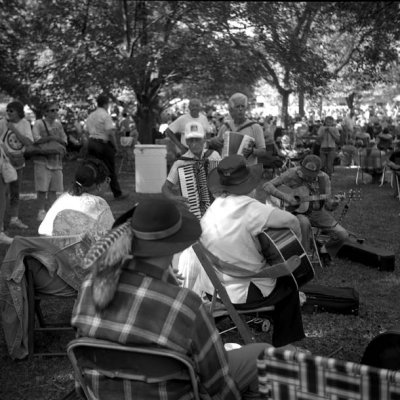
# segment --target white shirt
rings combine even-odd
[[[179,117],[167,127],[174,133],[181,133],[181,143],[187,147],[184,131],[186,126],[189,122],[197,122],[201,124],[206,132],[212,131],[207,118],[204,114],[199,114],[200,117],[194,118],[188,113]]]
[[[267,205],[247,196],[230,195],[226,197],[218,197],[210,206],[201,220],[202,234],[200,240],[207,249],[222,261],[247,269],[251,273],[258,273],[265,264],[265,260],[257,237],[268,225],[268,221],[274,207]],[[230,298],[233,303],[246,303],[250,280],[246,278],[234,278],[227,275],[218,273],[220,279],[224,285]],[[275,287],[276,279],[264,278],[256,278],[251,280],[261,291],[264,297],[269,295]],[[196,292],[199,288],[212,295],[215,289],[204,270],[200,267],[198,279],[196,283]]]
[[[107,132],[108,130],[116,128],[109,113],[103,108],[99,107],[93,112],[88,116],[86,123],[87,128],[90,138],[95,138],[107,141],[109,140],[109,135]]]
[[[0,139],[4,142],[6,149],[7,153],[19,153],[23,152],[25,148],[24,146],[17,137],[14,132],[8,129],[7,123],[7,119],[0,119]],[[24,118],[22,118],[17,122],[12,124],[18,131],[21,135],[29,139],[33,142],[33,137],[30,123]]]
[[[68,193],[63,193],[53,204],[47,213],[44,219],[40,225],[38,231],[39,235],[53,236],[54,232],[64,231],[63,226],[53,226],[57,215],[62,211],[67,210],[72,210],[82,212],[88,217],[92,219],[92,224],[89,224],[84,220],[85,226],[79,226],[79,220],[76,221],[75,231],[74,234],[89,232],[92,236],[100,236],[108,231],[112,227],[114,220],[111,210],[107,202],[101,197],[86,193],[79,196],[74,196]]]

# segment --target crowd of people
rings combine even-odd
[[[162,189],[163,198],[145,198],[115,219],[107,202],[101,197],[108,184],[115,199],[120,200],[129,196],[121,190],[115,165],[119,136],[132,136],[134,128],[126,114],[118,127],[109,111],[111,98],[102,94],[97,97],[97,107],[86,118],[87,137],[83,159],[77,167],[71,190],[64,191],[62,161],[69,141],[57,117],[58,104],[45,104],[43,118],[37,121],[32,129],[25,122],[18,102],[7,105],[7,119],[0,121],[0,146],[18,171],[18,181],[9,186],[0,176],[0,196],[5,200],[7,191],[13,192],[10,223],[21,229],[28,227],[18,217],[19,183],[24,165],[24,151],[34,154],[35,181],[38,203],[39,236],[10,238],[4,231],[5,201],[0,203],[0,243],[9,245],[0,270],[0,314],[10,356],[15,359],[25,358],[28,353],[26,319],[27,301],[21,277],[27,267],[32,272],[36,291],[58,296],[77,295],[71,322],[78,336],[98,338],[129,345],[154,345],[187,354],[194,362],[201,389],[211,399],[228,399],[253,398],[258,392],[256,358],[269,345],[307,352],[299,346],[305,337],[302,319],[299,288],[293,284],[292,272],[300,264],[299,254],[273,265],[269,262],[268,249],[262,249],[258,237],[262,232],[283,229],[290,231],[301,244],[306,254],[310,254],[315,227],[329,238],[319,249],[324,263],[331,264],[349,234],[330,213],[339,205],[332,194],[331,179],[337,158],[350,165],[361,161],[354,156],[364,151],[367,160],[375,149],[384,153],[389,167],[398,170],[399,150],[389,155],[397,137],[396,129],[377,127],[375,123],[359,130],[357,124],[339,127],[330,115],[316,128],[308,125],[306,119],[299,119],[289,132],[277,127],[267,118],[262,125],[248,118],[248,97],[237,92],[228,99],[229,116],[222,118],[218,129],[213,129],[208,118],[201,113],[201,101],[193,98],[189,104],[189,112],[168,124],[162,132],[177,147],[175,158]],[[235,308],[244,310],[274,305],[272,343],[257,343],[227,352],[208,307],[214,287],[192,247],[197,242],[216,268],[217,274]],[[143,398],[181,396],[189,391],[185,383],[126,384],[122,379],[113,386],[114,394],[130,392],[132,396],[140,390]],[[194,176],[202,174],[206,178],[195,182],[194,196],[207,206],[195,205],[185,188],[186,178],[181,169]],[[285,158],[296,160],[285,172],[278,169],[273,179],[264,179],[264,169]],[[98,397],[109,381],[96,370],[88,371],[94,395]],[[303,212],[299,208],[303,191],[314,198]],[[267,202],[259,199],[261,191],[268,196]],[[348,158],[342,156],[346,150],[353,155]],[[24,305],[19,309],[11,298]],[[272,202],[271,198],[279,199],[279,206]],[[194,212],[195,207],[200,207],[200,215]],[[65,192],[57,198],[56,192]]]

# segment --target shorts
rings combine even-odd
[[[61,169],[53,170],[47,168],[45,164],[34,164],[34,170],[35,192],[46,192],[50,191],[59,192],[64,192],[63,181],[63,172]]]

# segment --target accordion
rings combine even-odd
[[[238,133],[227,131],[223,134],[224,143],[221,155],[222,159],[226,157],[233,154],[238,154],[243,155],[243,150],[247,148],[253,147],[255,143],[255,139],[248,135],[245,135]]]
[[[189,210],[199,219],[203,216],[207,209],[213,201],[213,197],[208,190],[207,181],[207,175],[212,169],[217,167],[219,161],[207,160],[202,161],[198,161],[194,163],[182,166],[178,168],[179,183],[182,195],[183,196],[188,198],[189,206]]]

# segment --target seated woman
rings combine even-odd
[[[78,166],[71,191],[63,194],[53,204],[39,228],[39,233],[43,235],[38,237],[15,237],[6,254],[0,269],[0,314],[5,338],[10,356],[14,359],[22,359],[28,355],[27,308],[24,274],[27,267],[32,271],[36,292],[60,296],[70,296],[75,294],[79,288],[85,274],[84,270],[80,267],[81,261],[92,243],[111,228],[115,221],[108,203],[100,196],[108,183],[108,171],[105,165],[99,160],[86,160]]]

